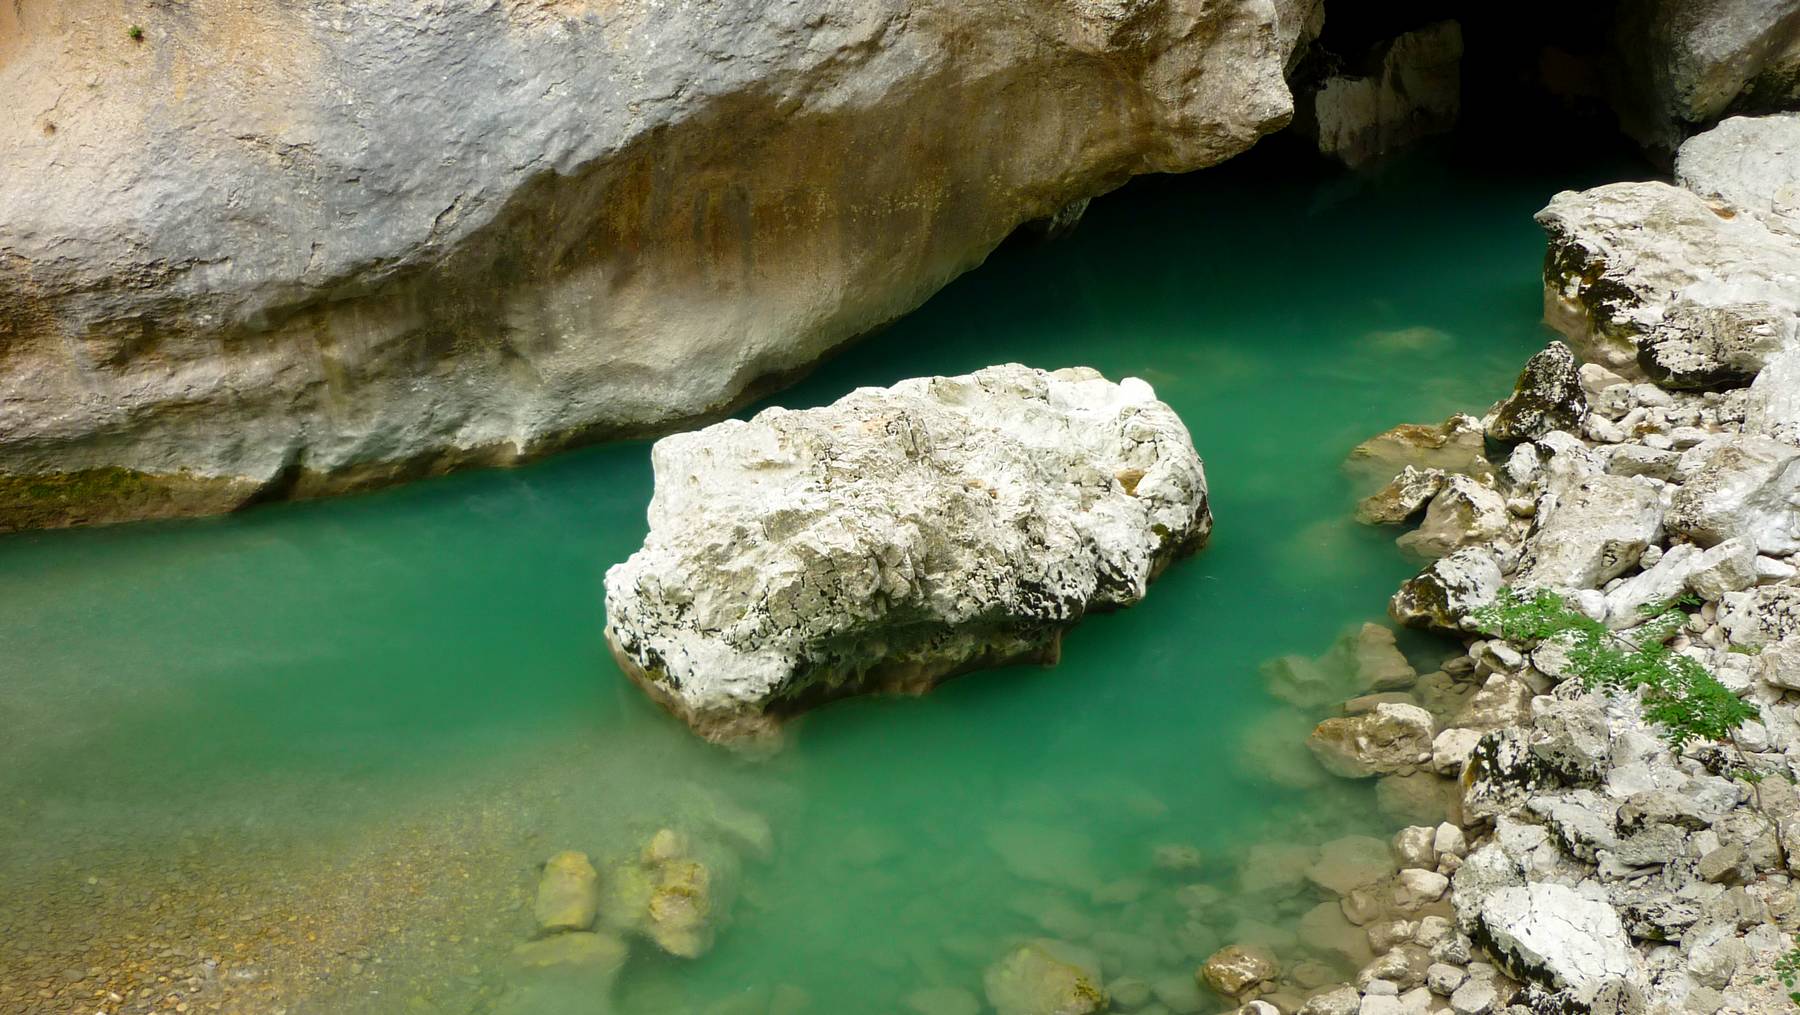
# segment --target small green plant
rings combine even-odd
[[[140,25],[133,24],[127,28],[126,33],[129,39],[134,42],[142,42],[145,34],[143,29]]]
[[[1782,983],[1788,998],[1795,1005],[1800,1007],[1800,947],[1789,951],[1777,959],[1772,968],[1776,978]],[[1767,977],[1756,976],[1755,983],[1767,983]]]
[[[1562,596],[1543,589],[1526,596],[1509,587],[1501,589],[1494,603],[1471,613],[1476,626],[1485,632],[1508,640],[1538,642],[1556,639],[1567,645],[1570,671],[1588,688],[1640,695],[1646,718],[1660,727],[1663,739],[1677,755],[1696,742],[1725,744],[1735,752],[1740,766],[1735,774],[1751,788],[1753,806],[1772,827],[1781,865],[1787,867],[1788,854],[1780,825],[1764,808],[1761,787],[1765,774],[1753,764],[1735,735],[1743,723],[1760,718],[1759,708],[1737,696],[1695,659],[1671,650],[1667,645],[1688,621],[1684,608],[1700,605],[1691,595],[1641,607],[1642,622],[1628,632],[1619,632],[1569,606]]]

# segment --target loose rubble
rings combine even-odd
[[[1357,511],[1366,524],[1423,523],[1399,542],[1411,552],[1443,551],[1392,597],[1394,620],[1461,639],[1463,651],[1409,687],[1320,723],[1309,745],[1332,774],[1400,783],[1423,800],[1432,781],[1449,790],[1443,823],[1405,828],[1393,840],[1394,873],[1342,894],[1341,917],[1366,931],[1367,958],[1350,982],[1316,984],[1296,1010],[1303,1015],[1606,1013],[1610,1015],[1774,1015],[1790,1006],[1770,969],[1800,929],[1799,869],[1783,845],[1800,841],[1800,715],[1800,558],[1800,337],[1800,251],[1792,219],[1800,165],[1779,153],[1800,119],[1733,120],[1684,147],[1678,186],[1626,183],[1558,196],[1540,217],[1552,236],[1546,283],[1548,314],[1574,348],[1555,343],[1527,363],[1514,393],[1476,422],[1490,442],[1473,461],[1468,423],[1398,428],[1359,447],[1346,465],[1362,473],[1377,463],[1397,475]],[[1491,639],[1470,616],[1505,587],[1552,589],[1581,612],[1629,638],[1651,605],[1695,596],[1687,623],[1670,644],[1761,710],[1728,744],[1696,743],[1675,754],[1634,696],[1589,689],[1574,676],[1567,645]],[[1358,955],[1324,913],[1306,923],[1301,947]]]

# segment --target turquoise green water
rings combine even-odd
[[[701,745],[645,702],[614,668],[601,638],[601,573],[640,543],[650,485],[646,445],[604,446],[515,471],[464,475],[362,498],[260,509],[237,517],[0,538],[0,968],[41,1011],[78,1010],[61,983],[40,999],[39,975],[114,964],[173,943],[219,959],[217,990],[263,991],[253,1011],[606,1011],[595,981],[516,971],[506,954],[529,935],[533,865],[565,847],[619,857],[664,824],[689,830],[728,893],[715,949],[691,963],[636,950],[616,989],[617,1011],[887,1012],[921,986],[980,988],[981,969],[1023,934],[1074,939],[1100,950],[1114,974],[1188,977],[1204,952],[1235,938],[1280,935],[1306,903],[1248,899],[1237,892],[1237,858],[1256,841],[1319,842],[1350,831],[1390,831],[1367,786],[1270,776],[1306,763],[1296,738],[1246,733],[1307,727],[1262,692],[1258,663],[1285,652],[1319,653],[1344,627],[1376,617],[1410,567],[1382,533],[1349,522],[1353,493],[1338,464],[1354,442],[1391,425],[1488,405],[1542,341],[1535,211],[1555,189],[1599,182],[1593,167],[1497,178],[1432,153],[1359,177],[1316,176],[1257,160],[1189,177],[1146,182],[1099,202],[1068,241],[1009,250],[777,400],[795,406],[831,401],[852,387],[1009,361],[1144,377],[1186,420],[1208,469],[1217,524],[1211,547],[1166,573],[1139,608],[1091,619],[1066,639],[1061,666],[979,673],[920,699],[843,702],[807,718],[780,757],[752,763]],[[1153,846],[1197,845],[1206,866],[1177,876],[1150,869]],[[1225,900],[1201,918],[1174,897],[1185,881],[1217,886]],[[745,848],[766,823],[772,849]]]

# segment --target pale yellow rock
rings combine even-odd
[[[1255,946],[1229,945],[1210,956],[1197,974],[1198,978],[1222,996],[1237,999],[1255,993],[1259,987],[1274,980],[1278,976],[1280,968],[1274,957],[1264,950]]]
[[[579,931],[559,934],[518,945],[514,950],[515,959],[528,968],[542,968],[554,966],[577,966],[602,968],[615,970],[622,965],[628,953],[628,947],[623,940],[611,934]]]
[[[586,854],[573,851],[565,851],[552,856],[546,863],[538,888],[534,909],[540,932],[547,933],[575,930],[585,930],[593,925],[599,908],[598,874]]]
[[[1059,942],[1040,939],[1020,946],[986,971],[984,980],[988,1001],[1000,1015],[1089,1015],[1107,1010],[1109,1002],[1101,983],[1097,961],[1079,949]]]

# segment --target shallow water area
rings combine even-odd
[[[1267,843],[1304,846],[1396,828],[1369,785],[1323,776],[1300,743],[1314,718],[1268,696],[1258,668],[1275,655],[1321,652],[1345,629],[1375,618],[1415,564],[1349,516],[1356,492],[1339,465],[1352,445],[1379,430],[1492,403],[1543,341],[1535,212],[1555,190],[1622,176],[1617,164],[1492,174],[1447,145],[1350,177],[1301,168],[1267,153],[1188,177],[1144,180],[1098,202],[1066,241],[1006,248],[904,320],[853,348],[774,401],[790,407],[828,402],[854,387],[1011,361],[1145,378],[1183,416],[1206,463],[1217,524],[1211,546],[1168,570],[1138,608],[1091,618],[1065,638],[1061,665],[974,674],[922,698],[837,703],[801,721],[776,757],[748,760],[698,742],[620,676],[602,639],[601,573],[640,544],[651,485],[646,444],[603,446],[514,471],[466,474],[360,498],[265,508],[230,518],[0,537],[0,1009],[10,1012],[854,1012],[945,1011],[983,994],[982,971],[1021,939],[1049,937],[1093,951],[1109,978],[1140,978],[1174,1011],[1232,1007],[1193,990],[1193,970],[1214,948],[1243,939],[1291,947],[1300,915],[1327,898],[1306,886],[1247,887],[1245,859]],[[699,959],[673,959],[638,938],[622,971],[522,969],[512,951],[530,938],[538,865],[565,848],[592,855],[604,885],[661,827],[680,830],[713,877],[716,944]],[[1445,649],[1403,639],[1424,671]]]

